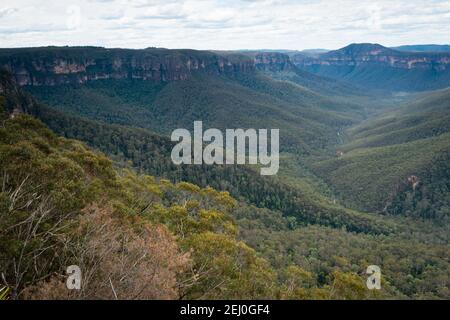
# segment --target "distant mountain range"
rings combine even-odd
[[[319,75],[345,81],[365,87],[395,91],[414,91],[440,89],[450,86],[450,52],[409,52],[391,49],[380,45],[366,43],[368,44],[352,44],[341,49],[327,52],[314,57],[306,56],[302,53],[291,55],[292,62],[301,69]]]
[[[98,47],[52,47],[9,49],[0,49],[0,66],[12,72],[19,85],[49,85],[83,83],[90,81],[109,79],[133,79],[152,80],[164,82],[188,79],[195,73],[222,75],[240,75],[258,70],[273,72],[290,72],[288,79],[313,90],[320,89],[349,91],[342,87],[346,82],[356,87],[396,91],[417,91],[441,89],[450,86],[450,51],[446,51],[450,46],[428,45],[406,46],[395,48],[389,48],[376,44],[353,44],[338,50],[329,51],[322,49],[300,51],[282,50],[260,50],[254,51],[248,50],[236,52],[224,51],[174,50],[151,48],[141,50],[119,49],[109,49]],[[330,79],[339,80],[342,86],[335,86]]]

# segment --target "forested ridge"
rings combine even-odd
[[[351,230],[359,232],[388,233],[392,226],[374,217],[347,210],[343,208],[324,207],[309,197],[300,190],[293,188],[277,180],[264,177],[250,167],[221,165],[207,166],[184,165],[178,166],[173,164],[170,158],[170,154],[173,144],[168,138],[140,129],[127,128],[122,126],[103,124],[62,114],[41,105],[37,109],[36,115],[45,122],[56,132],[70,138],[81,140],[102,151],[109,154],[125,167],[129,160],[133,166],[143,172],[167,178],[174,182],[187,181],[204,187],[210,186],[220,190],[227,190],[234,196],[260,207],[280,211],[299,220],[299,223],[315,223],[340,227],[346,227]]]

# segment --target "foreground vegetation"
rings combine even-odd
[[[4,280],[11,289],[12,298],[161,298],[256,298],[287,297],[295,292],[312,297],[337,297],[341,294],[371,296],[360,277],[352,273],[343,273],[337,270],[330,277],[331,283],[309,290],[288,282],[279,282],[277,274],[267,261],[246,244],[236,238],[238,230],[231,213],[237,208],[237,202],[226,193],[209,188],[203,189],[187,183],[172,184],[166,180],[157,180],[149,176],[139,176],[128,170],[116,172],[105,156],[91,152],[78,142],[57,137],[37,121],[27,116],[20,116],[13,120],[6,120],[1,130],[1,155],[0,162],[2,169],[0,264]],[[80,292],[67,291],[62,277],[65,267],[72,264],[79,265],[83,271],[85,284]],[[313,281],[312,274],[291,265],[286,271],[298,273]],[[335,282],[344,287],[342,292],[332,292],[330,285]],[[360,291],[353,292],[352,286]],[[350,287],[345,287],[348,280]]]

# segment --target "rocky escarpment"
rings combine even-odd
[[[17,83],[22,86],[29,85],[35,86],[80,83],[102,79],[135,79],[159,81],[167,81],[186,80],[196,72],[202,72],[210,74],[233,74],[237,72],[250,72],[255,69],[253,59],[243,56],[235,57],[231,60],[224,56],[205,51],[185,50],[173,50],[153,48],[140,50],[118,49],[111,49],[92,47],[46,47],[38,48],[0,49],[0,66],[12,73]]]
[[[403,69],[428,69],[438,71],[444,71],[450,68],[450,52],[403,52],[387,48],[377,44],[353,44],[339,50],[327,52],[316,57],[309,57],[302,54],[293,55],[292,60],[295,65],[303,67],[312,66],[351,66],[355,67],[369,65],[377,65]]]

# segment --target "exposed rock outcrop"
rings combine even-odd
[[[412,175],[408,177],[408,182],[411,186],[414,191],[416,190],[420,183],[420,181],[419,177],[415,176],[416,175]]]
[[[231,60],[224,56],[205,51],[187,50],[173,50],[152,48],[141,50],[117,49],[111,49],[92,47],[48,47],[40,48],[0,49],[0,66],[11,72],[20,86],[31,85],[35,86],[79,83],[103,79],[135,79],[159,81],[169,81],[186,80],[196,72],[202,72],[210,74],[233,74],[237,72],[250,72],[255,69],[254,62],[251,58],[244,56]]]
[[[390,49],[377,44],[353,44],[339,50],[327,52],[316,57],[309,57],[302,54],[293,55],[292,58],[293,63],[299,66],[312,66],[316,65],[331,66],[358,66],[378,64],[395,68],[410,69],[432,69],[438,71],[447,70],[450,66],[450,52],[438,52],[434,53],[428,52],[406,52]]]

